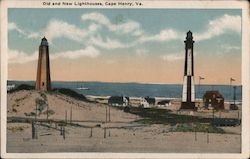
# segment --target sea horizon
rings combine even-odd
[[[112,81],[83,81],[85,80],[79,81],[80,80],[72,81],[55,80],[54,80],[52,81],[51,82],[51,83],[60,82],[64,83],[71,82],[86,83],[84,82],[89,83],[109,83],[126,84],[146,84],[163,85],[183,85],[183,83],[157,83],[151,82],[153,83],[143,82],[134,82],[130,81],[126,82]],[[197,85],[204,86],[235,86],[239,87],[240,86],[241,88],[242,84],[231,84],[233,85],[227,84],[212,84],[204,83],[206,84],[201,83],[199,84],[195,83],[195,86],[199,86]],[[7,80],[7,85],[8,83],[9,82],[34,82],[37,80],[14,80],[10,79],[12,80]]]
[[[60,81],[52,81],[51,83],[52,89],[57,88],[66,88],[71,89],[75,91],[80,94],[86,95],[99,96],[118,96],[141,97],[147,97],[147,96],[151,97],[174,98],[182,98],[182,84],[163,84],[141,83],[131,82],[127,83],[111,82],[87,81],[75,81],[71,82],[67,81],[68,82]],[[206,91],[216,90],[220,92],[226,100],[234,100],[233,93],[233,87],[231,86],[236,86],[236,100],[242,100],[242,86],[232,85],[211,85],[203,84],[197,85],[196,83],[195,87],[196,93],[196,98],[201,99]],[[28,81],[8,80],[7,85],[15,84],[15,88],[19,85],[24,84],[35,86],[35,81],[33,80]],[[78,89],[82,87],[84,89]]]

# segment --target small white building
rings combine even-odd
[[[15,88],[15,84],[11,84],[13,85],[7,85],[7,91],[9,91]]]
[[[170,100],[161,100],[163,101],[159,101],[157,104],[157,106],[162,107],[172,106],[170,105],[172,104]]]
[[[129,97],[121,96],[111,96],[108,100],[108,104],[112,106],[124,107],[129,105]]]
[[[149,108],[155,106],[155,100],[156,102],[155,98],[147,97],[143,98],[140,98],[140,107],[147,108]]]
[[[149,108],[150,106],[146,99],[141,97],[140,100],[140,107],[145,108]]]

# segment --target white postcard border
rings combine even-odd
[[[177,1],[161,1],[157,0],[141,1],[144,5],[139,7],[135,6],[131,7],[127,6],[115,6],[115,8],[178,8],[202,8],[233,8],[237,8],[242,9],[242,83],[243,87],[242,92],[242,101],[243,99],[242,108],[242,153],[178,153],[109,153],[6,153],[6,126],[7,90],[7,66],[8,68],[7,59],[8,59],[7,52],[8,48],[7,44],[8,40],[7,32],[8,34],[7,24],[8,20],[7,9],[10,8],[67,8],[64,6],[45,6],[41,4],[44,2],[53,2],[46,0],[42,1],[10,0],[3,0],[1,3],[1,156],[5,158],[75,158],[167,158],[165,157],[172,158],[245,158],[249,157],[249,149],[250,151],[249,142],[249,125],[250,117],[249,119],[250,111],[249,107],[250,101],[250,90],[249,86],[250,80],[250,67],[249,36],[249,5],[247,1]],[[102,8],[104,7],[94,6],[70,6],[69,8]],[[103,8],[114,8],[114,7],[106,6]],[[102,2],[97,0],[88,2]],[[64,2],[72,2],[72,1],[64,0]],[[78,0],[73,1],[74,2],[82,2]],[[56,0],[59,2],[62,0]],[[117,0],[112,2],[118,2]]]

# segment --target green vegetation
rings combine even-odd
[[[26,117],[27,116],[36,116],[36,115],[40,116],[42,114],[47,115],[47,120],[49,116],[54,114],[55,112],[53,110],[49,110],[48,107],[48,102],[46,93],[42,91],[41,93],[40,91],[40,97],[38,97],[35,99],[35,103],[36,109],[35,107],[35,112],[24,113]],[[36,114],[37,112],[38,110],[38,114]],[[47,108],[46,110],[44,109]]]
[[[22,90],[34,90],[35,88],[36,87],[32,86],[26,84],[22,84],[17,87],[7,92],[10,93],[11,93]]]
[[[223,129],[213,126],[209,124],[202,124],[198,123],[194,124],[188,123],[183,123],[181,124],[177,124],[169,129],[171,130],[169,131],[174,132],[201,132],[218,133],[225,133],[225,131]]]
[[[136,121],[136,122],[144,124],[160,124],[171,125],[172,127],[169,131],[176,132],[200,132],[219,133],[225,133],[223,129],[212,126],[210,123],[212,119],[208,118],[199,117],[197,116],[183,115],[173,114],[170,110],[153,108],[145,108],[147,109],[132,107],[129,110],[130,113],[138,115],[144,118],[140,119]]]
[[[207,118],[197,117],[198,116],[183,115],[173,114],[170,110],[153,108],[147,108],[145,109],[141,108],[131,107],[129,112],[133,114],[139,115],[140,116],[144,118],[142,119],[137,120],[137,122],[145,124],[168,124],[175,125],[178,123],[209,123],[211,119]]]
[[[35,100],[37,107],[37,109],[39,113],[38,115],[41,115],[43,110],[48,106],[47,101],[45,101],[45,100],[40,98],[36,98],[36,102]]]
[[[70,89],[64,88],[57,88],[52,90],[53,92],[57,92],[71,97],[78,100],[85,101],[90,102],[92,102],[88,100],[85,96],[74,91]]]
[[[66,88],[56,88],[52,90],[45,93],[46,92],[40,92],[41,97],[46,101],[47,101],[47,98],[46,93],[51,94],[56,93],[60,93],[71,97],[78,100],[89,102],[94,102],[89,100],[85,97],[85,96],[74,91],[70,89]],[[8,92],[8,93],[12,93],[22,90],[35,90],[35,86],[33,86],[25,84],[22,84],[17,87],[9,91]],[[20,100],[24,100],[22,99],[17,99]]]
[[[46,115],[50,116],[56,113],[52,110],[50,109],[45,111],[44,110],[43,114]]]
[[[23,130],[29,127],[27,126],[13,126],[11,127],[7,127],[7,129],[13,132],[21,131],[25,131]]]
[[[47,101],[47,97],[45,92],[40,92],[40,96],[42,97],[44,101]]]
[[[35,112],[26,113],[25,111],[24,115],[27,116],[35,116],[36,115]]]

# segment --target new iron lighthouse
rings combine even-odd
[[[181,109],[195,109],[195,94],[194,75],[194,66],[193,59],[194,61],[193,50],[193,42],[194,44],[192,33],[193,32],[189,31],[187,33],[186,40],[184,41],[185,45],[185,56],[184,73],[183,90],[182,94],[182,98]]]
[[[36,90],[42,90],[47,91],[51,89],[51,85],[50,70],[49,53],[49,48],[47,39],[44,37],[41,42],[41,43],[39,47],[39,53],[38,62],[37,71],[36,86]]]

